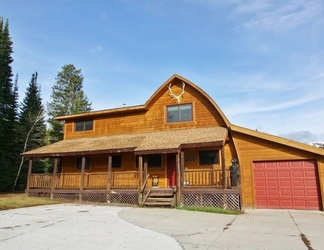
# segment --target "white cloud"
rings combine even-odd
[[[236,7],[234,9],[233,14],[247,15],[247,20],[241,24],[244,28],[251,29],[257,29],[261,28],[275,32],[284,31],[291,28],[299,26],[306,23],[313,25],[323,22],[322,12],[323,14],[323,1],[319,0],[311,0],[307,1],[299,0],[295,0],[275,2],[266,0],[252,0],[247,2],[241,1],[235,3]]]
[[[286,134],[282,134],[279,136],[283,137],[297,141],[303,142],[306,143],[313,141],[318,139],[316,135],[315,135],[309,131],[303,130],[299,131],[293,131]]]
[[[245,14],[249,13],[258,12],[268,9],[273,6],[273,1],[265,0],[252,0],[250,1],[237,1],[235,2],[237,5],[234,10],[234,12]]]
[[[100,45],[99,45],[95,47],[90,49],[89,52],[90,53],[97,53],[103,50],[103,47]]]

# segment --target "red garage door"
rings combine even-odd
[[[304,160],[302,161],[280,161],[258,162],[254,162],[254,176],[256,200],[256,208],[272,208],[295,209],[306,209],[319,210],[320,208],[319,188],[315,161]]]

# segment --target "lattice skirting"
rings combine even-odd
[[[28,196],[39,197],[47,197],[53,199],[68,201],[91,202],[111,203],[122,204],[138,204],[138,194],[137,190],[133,191],[128,190],[126,191],[122,190],[114,191],[109,192],[109,191],[96,191],[88,192],[90,191],[81,192],[83,191],[65,192],[61,192],[56,190],[52,192],[48,190],[43,191],[37,190],[30,190],[26,192]]]
[[[188,193],[182,193],[180,202],[181,206],[185,206],[208,207],[215,207],[232,210],[236,210],[239,211],[240,209],[240,196],[239,192],[228,192],[220,193],[210,192],[212,193],[204,192],[206,193],[190,191],[192,192]]]

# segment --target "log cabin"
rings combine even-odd
[[[218,207],[235,210],[266,208],[323,210],[324,186],[324,150],[294,141],[231,124],[214,100],[194,83],[178,75],[174,75],[157,89],[144,105],[130,106],[59,117],[55,119],[64,122],[64,140],[22,154],[29,159],[28,177],[26,191],[27,195],[44,195],[52,198],[117,203],[138,204],[142,206],[191,206]],[[34,173],[32,167],[34,158],[53,158],[53,173],[47,174]],[[230,173],[232,164],[238,166],[238,171]]]

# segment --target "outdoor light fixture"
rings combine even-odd
[[[157,175],[153,175],[152,178],[152,187],[158,187],[159,185],[159,180]]]

